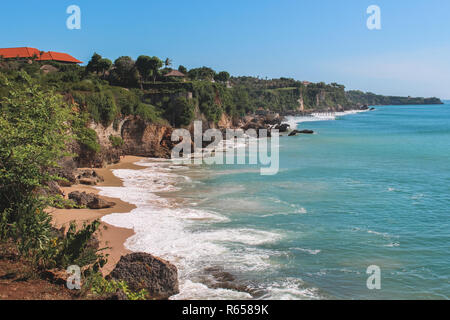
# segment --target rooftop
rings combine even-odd
[[[50,61],[63,62],[76,63],[78,64],[83,62],[80,61],[68,54],[64,53],[50,51],[46,52],[41,51],[35,48],[25,47],[19,47],[17,48],[0,48],[0,56],[6,59],[23,58],[36,58],[37,61]]]

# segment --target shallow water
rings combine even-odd
[[[129,214],[114,214],[102,218],[107,222],[118,226],[135,228],[136,234],[125,243],[131,250],[148,252],[170,260],[178,266],[182,293],[174,298],[185,299],[207,298],[320,299],[441,299],[450,298],[450,209],[450,105],[432,106],[377,107],[377,111],[338,116],[335,121],[311,121],[299,123],[299,128],[315,130],[316,134],[280,138],[280,172],[274,176],[261,176],[257,167],[244,165],[187,167],[173,165],[166,161],[149,161],[145,170],[115,170],[114,174],[124,180],[123,188],[103,187],[102,194],[119,197],[138,206]],[[207,267],[219,267],[233,275],[233,282],[248,289],[239,291],[216,287],[208,275]],[[368,290],[366,268],[374,264],[381,268],[381,290]],[[302,119],[290,119],[292,123]]]

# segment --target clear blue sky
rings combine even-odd
[[[304,80],[342,83],[348,88],[387,94],[450,98],[450,0],[370,0],[320,0],[316,1],[296,0],[141,0],[114,1],[94,0],[57,0],[31,1],[3,1],[0,10],[0,47],[30,46],[45,50],[67,52],[86,62],[95,51],[113,60],[122,55],[137,56],[141,54],[172,58],[175,66],[182,64],[189,68],[206,65],[218,71],[227,70],[233,75],[250,75],[270,78],[284,76]],[[382,30],[371,31],[366,28],[366,9],[371,3],[381,7]],[[66,26],[66,8],[73,4],[80,6],[82,13],[82,30],[68,30]]]

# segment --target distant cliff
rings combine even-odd
[[[346,94],[348,100],[357,105],[429,105],[444,104],[439,98],[433,97],[429,98],[417,97],[409,97],[391,96],[387,96],[379,95],[369,92],[364,92],[356,90],[351,91],[347,91]]]

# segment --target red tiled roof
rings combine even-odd
[[[76,59],[70,55],[65,53],[62,53],[50,51],[42,54],[37,60],[40,61],[51,61],[68,62],[77,63],[81,63],[83,62]]]
[[[18,48],[8,48],[0,49],[0,56],[3,56],[3,58],[18,58],[16,57],[23,58],[30,58],[34,56],[35,54],[38,58],[40,54],[40,52],[38,49],[26,47],[22,47]]]
[[[22,47],[20,48],[8,48],[0,49],[0,56],[6,59],[11,58],[32,58],[35,56],[37,57],[36,61],[51,61],[64,62],[79,63],[83,62],[78,60],[68,54],[50,51],[48,52],[42,52],[34,48]]]

